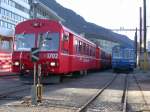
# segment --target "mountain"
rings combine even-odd
[[[85,21],[85,19],[73,11],[62,6],[54,0],[40,0],[40,2],[41,2],[53,10],[61,17],[66,21],[62,23],[64,24],[64,25],[74,31],[80,34],[82,33],[87,34],[91,34],[89,35],[94,34],[95,36],[95,34],[99,36],[100,38],[101,36],[106,38],[106,39],[118,42],[123,45],[129,46],[133,47],[133,41],[128,38],[127,36],[115,33],[110,30],[105,28],[101,26],[96,25],[96,24]]]

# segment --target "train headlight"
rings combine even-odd
[[[56,66],[56,62],[51,62],[50,65],[51,66],[53,67]]]
[[[15,66],[19,66],[19,62],[17,60],[14,64]]]

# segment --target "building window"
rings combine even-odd
[[[15,25],[5,21],[0,21],[0,26],[8,29],[12,29],[16,26]]]
[[[28,9],[17,3],[11,0],[2,0],[2,2],[13,7],[18,9],[24,12],[29,13],[29,9]],[[22,0],[27,3],[28,3],[28,0]]]
[[[28,3],[28,0],[22,0],[23,2]]]
[[[27,19],[19,15],[5,9],[1,8],[0,10],[0,14],[3,14],[1,15],[6,16],[12,19],[14,21],[12,22],[17,21],[18,22],[26,20]]]

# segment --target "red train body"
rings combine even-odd
[[[101,50],[96,44],[77,34],[67,28],[60,23],[59,22],[45,19],[31,19],[33,20],[28,20],[21,23],[16,26],[15,33],[15,40],[13,56],[13,71],[15,72],[19,72],[28,73],[33,72],[33,63],[31,59],[31,48],[40,48],[38,64],[41,64],[42,68],[42,75],[60,75],[65,75],[69,73],[80,71],[86,73],[87,70],[96,70],[108,67],[111,63],[111,59],[109,55],[104,52],[100,52],[102,51]],[[104,57],[102,53],[105,53],[105,54]]]

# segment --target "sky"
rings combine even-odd
[[[103,27],[111,29],[118,29],[122,28],[127,29],[135,29],[136,27],[139,28],[139,7],[143,5],[143,0],[55,0],[63,6],[74,11],[78,14],[82,16],[86,21],[91,22]],[[134,38],[135,32],[131,32],[124,31],[120,32],[116,32],[119,33],[124,34],[128,36],[129,38],[133,40]],[[147,25],[150,26],[150,7],[147,5]],[[149,41],[150,39],[150,27],[148,27],[147,32],[148,30],[147,37]],[[150,0],[147,0],[147,4],[149,4],[150,4]]]

